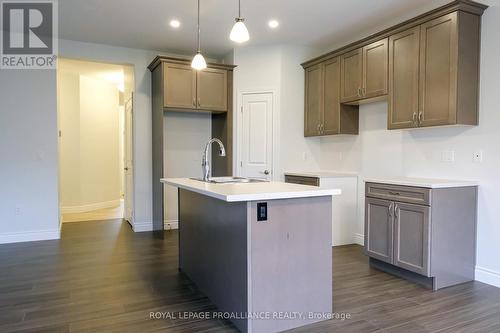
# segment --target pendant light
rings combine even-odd
[[[198,29],[197,33],[198,41],[198,47],[197,52],[192,61],[191,66],[193,68],[197,70],[201,70],[206,68],[207,66],[206,62],[202,54],[201,55],[200,38],[200,0],[198,0],[198,16],[197,25]]]
[[[243,43],[249,40],[249,33],[244,23],[244,18],[241,17],[241,0],[238,0],[238,17],[234,19],[236,22],[233,27],[230,34],[230,40],[231,40],[237,43]]]

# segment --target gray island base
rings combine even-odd
[[[338,190],[326,195],[318,192],[316,196],[297,197],[299,193],[293,192],[292,198],[284,198],[257,200],[246,200],[239,192],[238,201],[229,201],[237,198],[228,194],[225,200],[206,194],[205,190],[188,189],[170,181],[170,185],[179,186],[179,267],[217,307],[220,315],[230,319],[241,332],[277,332],[302,326],[331,318],[333,309],[332,290],[332,250],[331,245],[332,195],[339,194]],[[313,187],[302,185],[289,184],[288,189],[312,191]],[[250,187],[247,193],[266,185],[258,184],[229,185]],[[262,215],[261,203],[267,204],[267,214]],[[261,214],[266,220],[258,221],[258,209]],[[274,197],[261,193],[260,197]],[[259,198],[253,192],[250,197]]]

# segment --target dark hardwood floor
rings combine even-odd
[[[177,268],[177,232],[163,232],[163,239],[150,233],[134,234],[126,222],[110,221],[71,223],[63,225],[62,240],[0,245],[0,332],[234,332],[234,327],[228,321],[212,319],[150,319],[150,312],[172,313],[216,311],[215,307]],[[500,289],[477,282],[469,283],[445,289],[434,293],[419,286],[368,267],[367,258],[362,255],[361,247],[355,245],[334,248],[334,311],[351,315],[349,319],[330,320],[298,329],[292,332],[500,332]]]

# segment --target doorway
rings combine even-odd
[[[59,135],[59,181],[60,219],[61,223],[72,222],[125,219],[132,223],[133,219],[133,160],[132,156],[133,110],[133,68],[129,66],[68,59],[58,59],[57,80],[58,84],[57,91],[58,125]]]
[[[240,96],[240,111],[238,125],[238,145],[237,149],[238,153],[237,172],[241,177],[256,178],[270,180],[274,179],[275,170],[275,161],[274,163],[276,141],[275,137],[274,104],[274,94],[271,90],[267,92],[254,92],[242,93]]]

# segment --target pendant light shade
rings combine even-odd
[[[198,47],[197,52],[192,61],[191,66],[193,68],[197,70],[201,70],[206,68],[207,66],[206,62],[202,54],[201,53],[200,32],[200,0],[198,0],[198,14],[197,25],[198,29],[197,33]]]
[[[205,60],[203,56],[199,51],[194,57],[191,64],[191,67],[197,70],[201,70],[207,68],[207,65]]]
[[[231,40],[237,43],[241,43],[245,42],[249,40],[249,33],[244,23],[244,19],[240,18],[236,18],[236,22],[233,27],[230,34],[230,40]]]
[[[235,20],[236,22],[233,27],[230,34],[230,40],[231,40],[237,43],[243,43],[249,40],[249,33],[244,23],[244,18],[241,17],[241,4],[240,0],[238,0],[238,16]]]

